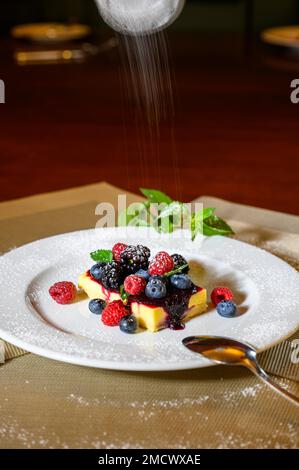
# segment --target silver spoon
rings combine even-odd
[[[299,406],[299,398],[290,393],[275,382],[271,378],[260,366],[257,359],[257,351],[250,345],[228,338],[213,336],[192,336],[183,339],[183,345],[192,351],[200,354],[206,358],[218,364],[237,366],[242,366],[246,367],[250,370],[263,381],[268,384],[271,388],[282,396],[286,398],[294,404]]]

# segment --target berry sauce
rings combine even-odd
[[[182,320],[186,311],[189,305],[189,300],[191,296],[201,289],[194,285],[188,289],[179,289],[173,286],[169,285],[167,289],[167,294],[164,298],[160,299],[151,298],[147,297],[144,293],[134,296],[130,296],[129,303],[135,302],[146,305],[150,307],[162,307],[167,312],[168,316],[167,322],[170,329],[176,330],[180,330],[186,328]]]

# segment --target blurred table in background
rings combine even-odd
[[[0,108],[0,199],[4,200],[91,183],[104,180],[134,192],[142,185],[161,188],[174,197],[190,200],[201,194],[210,194],[233,201],[291,213],[299,214],[299,192],[298,177],[299,171],[298,106],[290,103],[290,82],[299,75],[298,66],[278,67],[264,60],[259,47],[255,47],[250,57],[244,55],[242,35],[178,34],[169,37],[176,82],[176,114],[173,127],[168,123],[162,124],[160,148],[160,172],[153,172],[149,152],[139,155],[138,134],[130,105],[124,105],[119,70],[119,57],[115,49],[98,55],[81,64],[18,66],[13,61],[14,42],[8,40],[0,42],[0,77],[6,83],[6,104]]]

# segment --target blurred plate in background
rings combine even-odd
[[[299,48],[299,25],[279,27],[268,29],[262,32],[261,37],[263,41],[268,44],[293,48]]]
[[[32,24],[27,24],[15,26],[11,32],[12,36],[17,39],[27,39],[34,42],[50,43],[77,40],[85,37],[89,35],[91,31],[89,26],[81,24],[39,23]]]

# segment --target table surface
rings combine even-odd
[[[242,38],[231,35],[181,34],[169,37],[176,84],[176,112],[173,127],[168,121],[161,126],[158,169],[153,164],[148,144],[140,154],[138,143],[138,131],[132,117],[133,104],[124,104],[120,80],[118,55],[116,50],[102,54],[83,64],[43,65],[20,67],[13,63],[12,55],[15,44],[3,41],[0,45],[1,69],[0,74],[6,85],[6,103],[0,110],[1,161],[0,166],[0,201],[104,180],[134,192],[141,186],[161,188],[175,198],[190,200],[200,195],[208,194],[238,202],[291,213],[299,214],[298,199],[299,195],[298,174],[299,170],[298,107],[290,102],[290,83],[297,75],[298,65],[272,58],[257,46],[249,57],[242,49]]]

